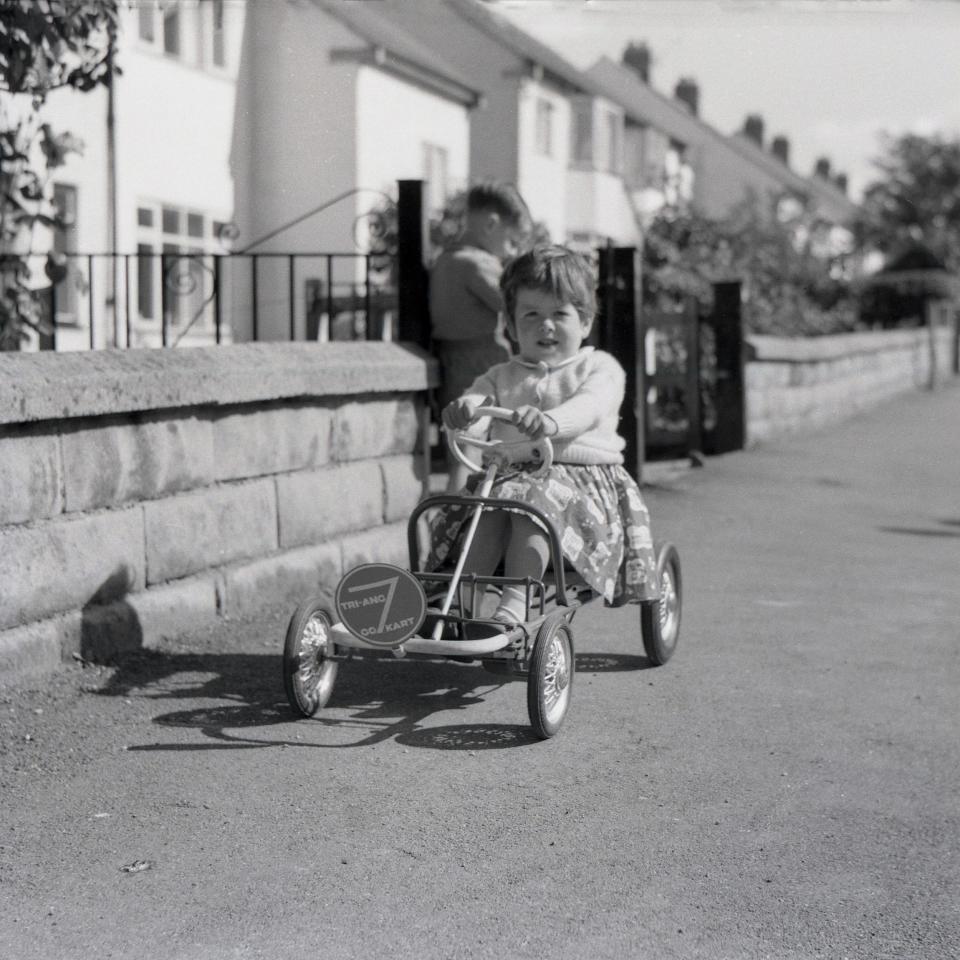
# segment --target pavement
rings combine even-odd
[[[557,738],[539,743],[528,734],[525,685],[460,664],[345,664],[327,709],[311,721],[292,721],[280,685],[279,652],[288,611],[270,611],[107,666],[71,664],[32,686],[0,691],[0,958],[82,960],[146,955],[155,960],[251,960],[306,953],[332,958],[558,958],[946,960],[960,956],[960,598],[960,385],[904,396],[833,428],[645,476],[655,534],[677,543],[683,563],[684,609],[680,646],[670,663],[654,670],[643,656],[635,608],[585,607],[574,619],[577,665],[570,712]]]

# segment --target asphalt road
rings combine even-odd
[[[667,666],[649,669],[640,647],[636,610],[587,606],[575,619],[578,667],[570,715],[558,738],[541,744],[528,735],[524,687],[464,665],[396,663],[343,668],[331,704],[318,720],[292,722],[283,697],[278,660],[286,611],[103,668],[73,665],[30,689],[0,690],[0,957],[18,960],[329,958],[778,958],[929,960],[960,956],[960,696],[960,387],[908,397],[825,432],[707,461],[707,467],[662,478],[647,490],[657,534],[676,541],[684,564],[685,607],[680,648]]]

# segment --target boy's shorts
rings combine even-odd
[[[435,340],[435,348],[441,367],[441,381],[438,394],[441,409],[464,394],[478,376],[485,373],[492,367],[509,359],[511,352],[507,343],[492,336],[463,340]]]

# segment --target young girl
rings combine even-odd
[[[583,344],[591,329],[595,312],[594,277],[587,259],[561,246],[538,247],[509,263],[500,279],[508,330],[519,347],[518,355],[479,376],[463,396],[444,407],[443,420],[447,428],[503,440],[551,438],[554,460],[546,477],[532,477],[523,471],[506,475],[493,486],[490,496],[520,500],[542,509],[559,533],[565,558],[591,587],[613,606],[657,597],[655,560],[647,510],[637,485],[622,466],[625,441],[616,433],[626,374],[613,356]],[[542,577],[550,557],[548,536],[531,516],[509,511],[484,511],[465,566],[466,574],[491,575],[502,559],[506,577]],[[433,531],[433,560],[438,564],[453,549],[470,508],[449,509]],[[493,618],[508,625],[523,621],[525,613],[525,589],[506,585]],[[513,424],[476,416],[477,408],[488,404],[514,409]],[[474,489],[480,478],[473,478],[466,489]]]

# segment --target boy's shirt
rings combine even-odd
[[[502,299],[499,286],[502,265],[497,257],[481,248],[466,244],[458,244],[444,251],[435,262],[430,274],[430,308],[433,336],[439,340],[462,340],[493,336],[502,337],[500,313],[502,309]]]

